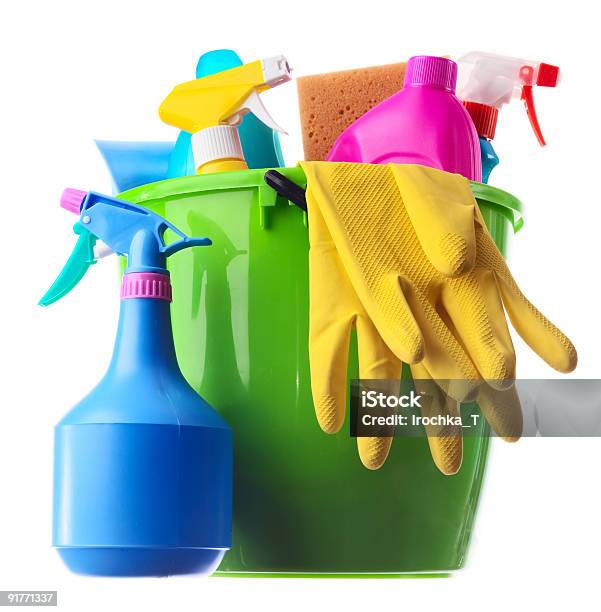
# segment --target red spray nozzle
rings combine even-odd
[[[520,70],[520,76],[523,83],[521,94],[521,98],[525,105],[527,114],[531,125],[540,145],[545,147],[546,143],[539,122],[534,102],[533,90],[533,86],[556,87],[559,81],[559,67],[544,63],[540,63],[535,77],[535,69],[530,65],[524,65]]]
[[[560,70],[558,66],[556,66],[544,63],[539,63],[536,85],[538,86],[547,87],[555,87],[558,85],[560,78]]]

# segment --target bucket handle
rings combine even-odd
[[[297,206],[304,211],[307,212],[307,205],[305,191],[304,189],[286,177],[281,173],[275,170],[269,170],[265,173],[264,178],[266,184],[276,191],[281,196]]]

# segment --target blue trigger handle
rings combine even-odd
[[[209,246],[213,243],[209,238],[203,237],[197,238],[185,236],[182,239],[176,242],[170,244],[163,247],[163,252],[166,258],[188,247],[201,246]]]
[[[186,248],[197,246],[209,246],[212,240],[204,237],[189,237],[171,223],[155,213],[136,204],[94,192],[89,192],[82,205],[80,221],[86,229],[120,255],[127,255],[128,261],[126,272],[165,272],[166,258]],[[169,229],[182,239],[166,245],[164,241],[164,234]]]

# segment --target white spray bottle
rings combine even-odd
[[[542,147],[546,144],[540,126],[534,102],[533,92],[534,86],[556,87],[560,79],[559,67],[541,62],[533,61],[481,52],[471,52],[458,59],[458,96],[464,103],[473,120],[480,138],[483,170],[483,182],[487,182],[492,170],[499,161],[490,141],[494,139],[499,110],[513,99],[519,98],[523,101],[533,130]]]

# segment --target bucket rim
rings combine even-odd
[[[140,204],[175,196],[188,195],[199,193],[230,190],[235,189],[262,188],[272,191],[272,188],[267,185],[264,180],[265,173],[272,168],[263,169],[249,169],[188,176],[163,180],[139,186],[120,193],[117,197],[125,200],[130,199]],[[273,168],[301,186],[306,187],[306,180],[301,167],[291,168]]]
[[[238,189],[258,188],[273,191],[264,181],[264,175],[270,168],[264,169],[252,169],[182,177],[163,180],[142,185],[120,193],[117,197],[126,200],[130,200],[142,205],[176,196],[183,196],[209,192],[227,191]],[[515,233],[519,231],[524,224],[521,201],[509,192],[491,185],[470,181],[470,187],[475,198],[481,203],[488,204],[498,209],[499,213],[506,217],[513,227]],[[302,187],[306,187],[306,179],[301,166],[282,168],[273,168]]]
[[[473,195],[480,204],[488,204],[496,208],[511,224],[515,234],[524,226],[523,212],[522,214],[523,207],[522,202],[516,197],[507,191],[491,185],[470,181],[470,185]]]

